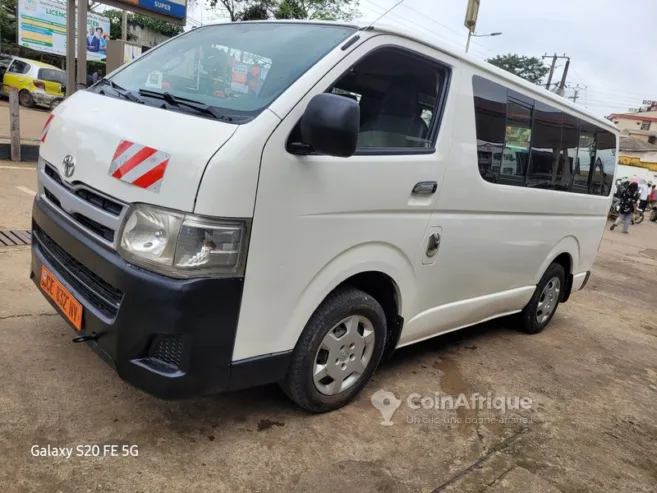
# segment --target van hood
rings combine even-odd
[[[147,203],[193,213],[197,192],[206,166],[210,159],[235,133],[237,125],[114,98],[80,90],[56,109],[43,131],[40,156],[57,169],[61,177],[72,183],[83,183],[127,203]],[[64,170],[64,158],[71,156],[74,162],[73,172],[68,177]]]

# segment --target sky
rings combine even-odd
[[[481,0],[476,32],[482,34],[502,32],[501,36],[472,38],[470,52],[476,58],[485,59],[508,53],[540,57],[547,54],[568,55],[571,61],[567,81],[566,97],[573,96],[575,86],[580,86],[579,97],[576,102],[600,116],[623,112],[642,105],[643,100],[657,100],[657,0]],[[397,24],[406,28],[435,36],[456,47],[464,49],[468,31],[463,25],[467,0],[404,0],[380,21],[389,24]],[[395,4],[398,0],[359,0],[360,22],[371,22]],[[221,18],[221,14],[190,4],[188,21],[195,24]],[[552,82],[560,80],[566,59],[559,59]],[[544,60],[549,65],[551,59]]]

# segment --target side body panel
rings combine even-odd
[[[478,170],[472,75],[478,74],[515,89],[520,89],[463,63],[457,117],[453,123],[451,152],[436,210],[431,219],[431,227],[441,227],[441,246],[436,257],[437,274],[433,279],[434,287],[419,291],[414,302],[419,308],[413,318],[407,319],[400,340],[400,345],[406,345],[446,331],[521,310],[528,301],[548,265],[561,253],[568,253],[572,260],[572,274],[583,273],[591,269],[605,225],[611,198],[489,183],[482,178]]]
[[[285,149],[287,139],[311,98],[331,87],[353,64],[377,47],[394,45],[433,57],[451,67],[454,87],[458,78],[458,61],[420,44],[393,36],[381,35],[364,40],[333,67],[325,67],[331,58],[310,71],[270,108],[283,119],[267,143],[263,152],[240,318],[233,356],[233,360],[292,349],[311,314],[331,290],[354,274],[370,271],[383,272],[393,279],[403,300],[413,300],[416,294],[416,269],[422,267],[425,234],[438,194],[417,196],[411,194],[414,184],[423,181],[441,182],[451,141],[448,122],[454,119],[455,101],[448,96],[435,151],[429,154],[357,155],[344,159],[318,155],[302,156],[290,154]],[[402,316],[412,318],[412,307],[402,303]],[[287,97],[296,94],[296,102]]]

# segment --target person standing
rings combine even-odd
[[[98,69],[92,76],[92,84],[94,84],[99,81],[103,78],[102,70],[100,69]]]
[[[648,197],[650,190],[650,184],[649,184],[644,183],[639,186],[639,208],[641,211],[645,211],[647,205]]]
[[[637,208],[637,201],[639,200],[638,183],[633,182],[621,190],[620,195],[619,216],[609,229],[612,231],[623,221],[623,233],[627,234],[632,217]]]
[[[650,205],[650,207],[655,207],[655,200],[657,200],[657,189],[654,189],[657,185],[653,185],[650,189],[650,195],[648,195],[648,205]],[[647,184],[650,185],[650,183]]]

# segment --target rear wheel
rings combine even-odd
[[[29,91],[25,90],[21,90],[19,94],[19,101],[21,105],[31,108],[35,106],[35,103],[33,98]]]
[[[553,262],[548,268],[536,287],[535,292],[530,301],[522,311],[520,317],[520,327],[525,333],[534,334],[541,332],[548,324],[552,318],[559,304],[562,290],[565,286],[565,273],[563,267],[559,264]]]
[[[371,378],[378,365],[384,350],[386,337],[386,319],[382,307],[374,298],[355,288],[347,287],[332,293],[317,309],[306,326],[295,348],[285,380],[281,385],[286,394],[301,407],[308,411],[316,413],[326,412],[342,407],[355,397]]]
[[[653,208],[651,211],[650,217],[650,221],[653,222],[657,222],[657,208]]]

